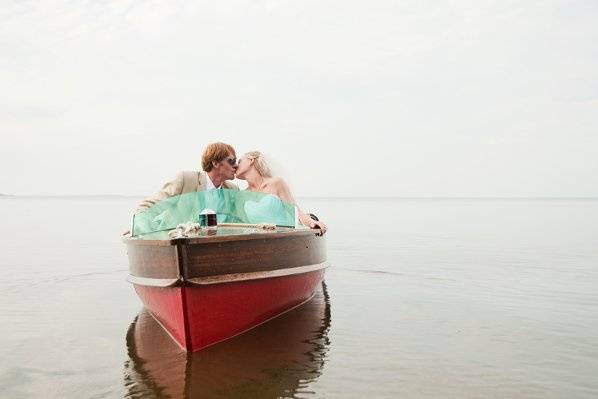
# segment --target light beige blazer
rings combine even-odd
[[[196,191],[202,191],[206,189],[207,185],[207,173],[204,171],[184,171],[178,173],[175,179],[165,184],[159,192],[152,196],[147,198],[141,202],[135,211],[135,213],[141,212],[158,202],[167,198],[178,195]],[[234,189],[238,190],[238,187],[233,183],[229,181],[225,181],[222,186],[223,188],[230,189]]]

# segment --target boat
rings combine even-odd
[[[124,237],[128,255],[130,274],[128,278],[147,310],[181,348],[189,352],[195,352],[245,332],[309,301],[322,281],[327,267],[325,239],[318,229],[294,228],[291,219],[296,219],[293,207],[256,193],[248,194],[234,190],[212,190],[204,192],[186,194],[160,202],[142,213],[135,215],[130,235]],[[174,228],[180,223],[192,220],[207,206],[214,210],[218,217],[218,227],[203,227],[193,234],[173,237]],[[259,212],[254,211],[256,206],[261,206]]]

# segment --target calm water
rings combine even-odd
[[[182,354],[143,309],[132,288],[126,283],[127,259],[119,235],[126,227],[134,199],[0,199],[2,249],[0,285],[0,390],[2,397],[89,398],[156,397],[273,398],[277,397],[338,398],[598,398],[598,200],[304,200],[303,206],[321,215],[329,223],[328,250],[333,267],[327,273],[325,286],[309,304],[242,336],[193,355]]]

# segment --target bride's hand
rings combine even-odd
[[[327,226],[321,221],[316,221],[312,219],[310,219],[311,221],[309,227],[312,229],[321,229],[321,230],[323,236],[327,230]]]
[[[315,215],[311,214],[307,214],[299,210],[299,219],[300,223],[307,227],[311,229],[320,229],[323,236],[327,230],[327,226],[321,221],[315,219],[319,219]]]

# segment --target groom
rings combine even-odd
[[[135,212],[136,214],[143,211],[160,201],[170,197],[191,192],[222,188],[231,189],[239,189],[236,185],[229,181],[233,179],[237,168],[236,154],[234,148],[228,144],[218,142],[209,144],[204,151],[202,155],[202,165],[203,171],[187,171],[179,172],[175,179],[165,184],[159,192],[141,202]]]

